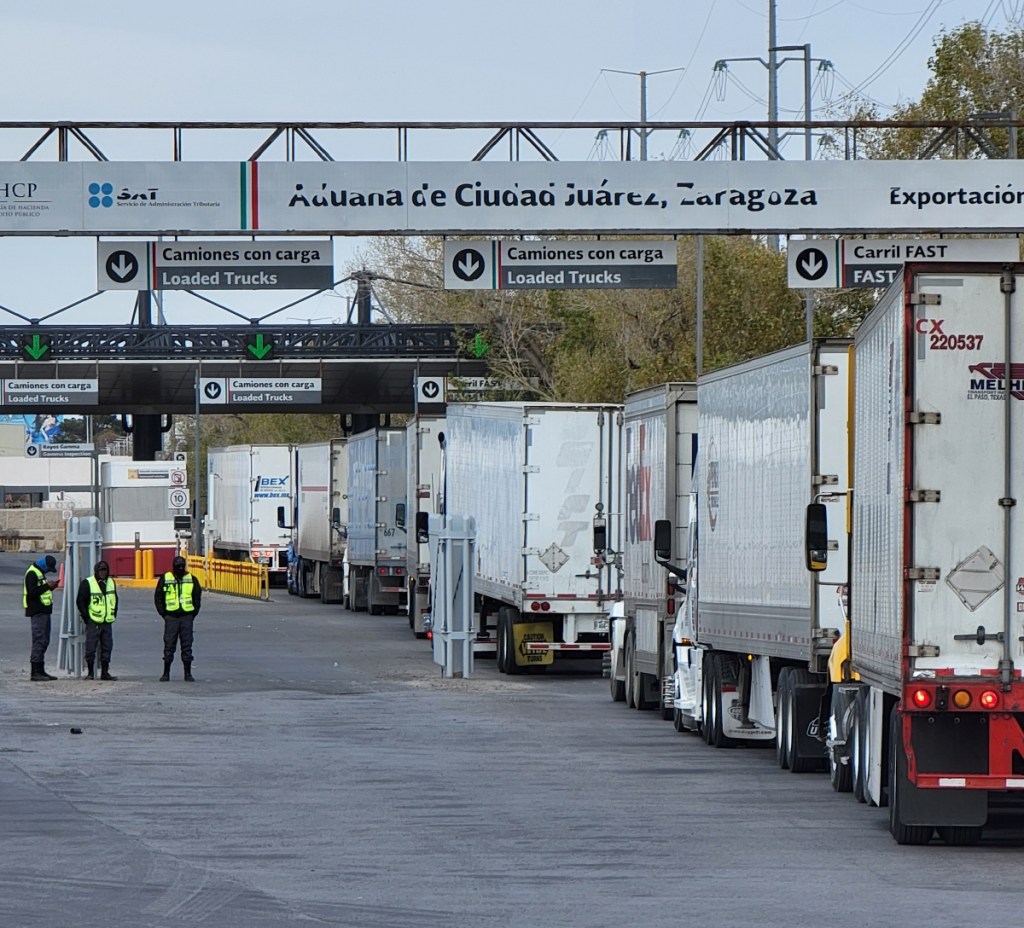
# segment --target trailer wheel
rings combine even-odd
[[[729,737],[724,734],[724,724],[723,715],[724,707],[723,692],[726,664],[728,660],[726,655],[713,652],[710,655],[711,679],[709,695],[710,699],[711,717],[707,721],[706,726],[708,730],[708,742],[712,747],[719,748],[733,747],[736,743],[735,739]]]
[[[505,633],[505,617],[502,611],[499,610],[496,621],[496,666],[499,672],[503,674],[507,674],[507,643]]]
[[[776,688],[776,717],[775,750],[778,766],[782,769],[788,769],[789,765],[788,753],[786,748],[789,738],[789,697],[788,697],[791,668],[787,666],[782,668],[779,673]]]
[[[936,830],[944,843],[950,846],[974,846],[980,841],[983,830],[982,826],[938,826]]]
[[[861,692],[856,697],[850,714],[848,740],[848,752],[851,769],[851,791],[857,802],[867,803],[866,778],[866,761],[863,743],[866,735],[864,696]]]
[[[510,675],[515,675],[523,673],[524,668],[517,664],[516,658],[514,630],[516,612],[513,608],[505,606],[499,612],[499,618],[503,611],[506,617],[505,624],[506,658],[506,673]]]
[[[701,714],[702,722],[700,728],[700,734],[703,741],[710,745],[710,736],[711,726],[710,721],[712,714],[711,681],[711,671],[709,653],[704,654],[701,678]]]
[[[636,696],[636,681],[634,669],[635,665],[634,640],[632,634],[628,633],[625,640],[624,673],[625,680],[624,685],[624,698],[628,708],[637,709]]]
[[[625,699],[625,684],[624,680],[616,679],[615,674],[614,660],[612,660],[612,665],[610,669],[609,675],[610,695],[613,702],[623,702]]]
[[[842,763],[842,758],[838,754],[838,747],[826,748],[828,758],[830,783],[834,791],[841,793],[852,792],[852,761],[849,754],[849,743],[847,739],[845,759],[847,763]],[[834,698],[829,718],[829,740],[834,742],[840,738],[839,721],[835,715],[837,704]]]
[[[930,841],[934,830],[933,826],[903,824],[901,816],[901,792],[908,784],[906,769],[906,761],[901,742],[898,708],[894,706],[890,715],[889,768],[889,822],[891,834],[899,845],[924,845]]]

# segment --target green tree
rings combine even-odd
[[[929,122],[973,120],[971,130],[946,131],[928,126],[904,129],[885,128],[860,130],[858,151],[863,157],[894,160],[919,158],[926,152],[930,157],[961,158],[1006,157],[1009,150],[1009,132],[990,117],[1024,116],[1024,30],[1001,32],[988,29],[977,21],[938,34],[928,65],[931,74],[919,99],[901,102],[887,118],[892,120]],[[845,118],[865,120],[880,119],[878,106],[856,99],[847,99],[838,105],[836,112]]]

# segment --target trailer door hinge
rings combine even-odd
[[[941,424],[941,412],[928,412],[912,411],[908,413],[907,420],[908,424],[914,425],[925,424]]]
[[[838,366],[834,365],[816,365],[813,369],[813,375],[837,375],[839,371]]]
[[[540,549],[534,548],[523,547],[521,550],[521,556],[539,556],[541,553]]]
[[[914,658],[936,658],[940,656],[940,648],[938,645],[924,644],[910,644],[907,649],[907,656]]]
[[[522,473],[526,474],[539,473],[541,469],[536,465],[524,465],[522,469]]]
[[[812,477],[812,485],[816,486],[829,485],[838,485],[838,475],[827,474],[825,475],[816,475]]]
[[[539,521],[540,517],[539,514],[531,513],[524,513],[522,517],[522,521]]]
[[[941,572],[940,568],[934,567],[921,567],[917,568],[909,568],[905,570],[905,579],[919,581],[938,581],[941,577]]]
[[[941,294],[935,293],[912,293],[910,297],[910,302],[912,306],[929,305],[941,305]]]
[[[911,489],[907,495],[907,501],[912,502],[923,502],[925,503],[941,501],[941,491],[929,489]]]

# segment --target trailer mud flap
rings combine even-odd
[[[814,684],[795,684],[796,717],[799,726],[797,732],[797,754],[803,758],[825,758],[825,745],[819,729],[821,703],[824,687],[816,683]]]
[[[527,646],[529,642],[545,642],[550,644],[554,642],[553,625],[550,621],[539,623],[518,623],[513,626],[513,640],[514,648],[513,657],[517,666],[550,666],[554,660],[554,652],[541,650],[535,651],[529,650]]]

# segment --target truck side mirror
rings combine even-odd
[[[596,554],[601,554],[607,550],[607,521],[604,517],[596,516],[593,522],[593,547]]]
[[[341,523],[340,512],[340,508],[334,507],[331,512],[331,525],[335,528],[339,528]]]
[[[417,543],[422,544],[429,542],[429,512],[417,511],[415,519],[415,531]]]
[[[395,507],[395,523],[397,528],[403,531],[406,531],[406,504],[404,503],[397,503]]]
[[[808,570],[818,572],[825,570],[827,566],[828,531],[826,506],[821,503],[812,503],[807,506],[805,528],[805,543],[806,565]]]
[[[277,506],[277,526],[280,528],[287,528],[285,517],[285,506]]]
[[[669,561],[672,557],[672,524],[670,520],[655,520],[654,529],[654,552],[656,560],[661,561]]]

